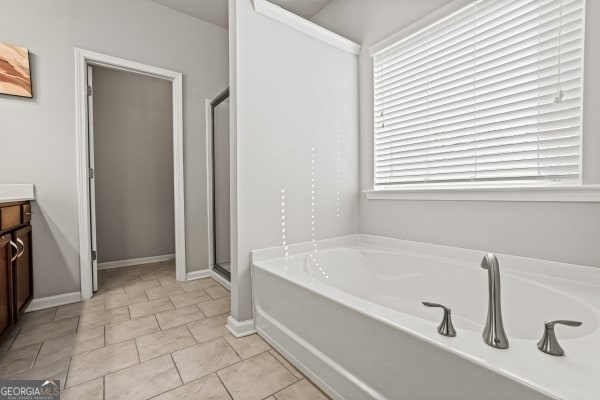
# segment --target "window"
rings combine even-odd
[[[480,0],[412,35],[379,51],[374,54],[375,169],[375,189],[458,186],[478,187],[482,185],[517,186],[558,183],[580,184],[582,113],[584,0],[530,0],[502,1]]]

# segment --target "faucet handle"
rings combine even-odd
[[[554,328],[556,324],[561,324],[563,325],[576,327],[582,325],[582,322],[570,320],[552,320],[544,322],[544,332],[542,337],[538,343],[537,346],[539,350],[545,353],[556,356],[564,356],[564,351],[560,345],[556,337]]]
[[[421,303],[427,307],[437,307],[442,308],[444,312],[442,321],[438,327],[438,331],[441,335],[449,337],[456,337],[456,331],[452,323],[451,316],[451,309],[446,307],[442,304],[427,302],[423,302]]]

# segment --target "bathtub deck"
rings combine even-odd
[[[498,253],[501,268],[503,316],[511,347],[505,350],[494,349],[483,342],[481,336],[488,298],[486,277],[479,265],[486,252],[361,234],[352,235],[252,251],[252,272],[256,330],[273,346],[294,361],[294,365],[299,368],[333,398],[341,400],[351,398],[443,398],[450,392],[457,398],[497,399],[497,393],[502,393],[505,398],[529,400],[555,398],[597,400],[600,352],[600,308],[600,269]],[[553,357],[539,351],[537,345],[545,320],[565,318],[583,321],[583,326],[560,330],[557,335],[566,353],[566,357]],[[437,331],[441,313],[421,306],[423,300],[434,300],[451,305],[458,335],[452,339],[441,336]],[[419,380],[438,374],[446,378],[432,386]],[[455,385],[467,381],[470,385]]]

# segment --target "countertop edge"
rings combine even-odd
[[[16,202],[21,201],[30,201],[35,200],[35,190],[33,184],[0,184],[0,203]]]

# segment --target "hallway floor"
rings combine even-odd
[[[61,400],[111,400],[115,399],[204,400],[321,400],[327,398],[257,335],[236,339],[224,328],[230,309],[230,293],[211,278],[183,282],[175,281],[173,261],[99,271],[100,291],[90,300],[25,314],[19,323],[12,338],[5,343],[0,360],[0,378],[5,379],[60,379],[63,389]]]

